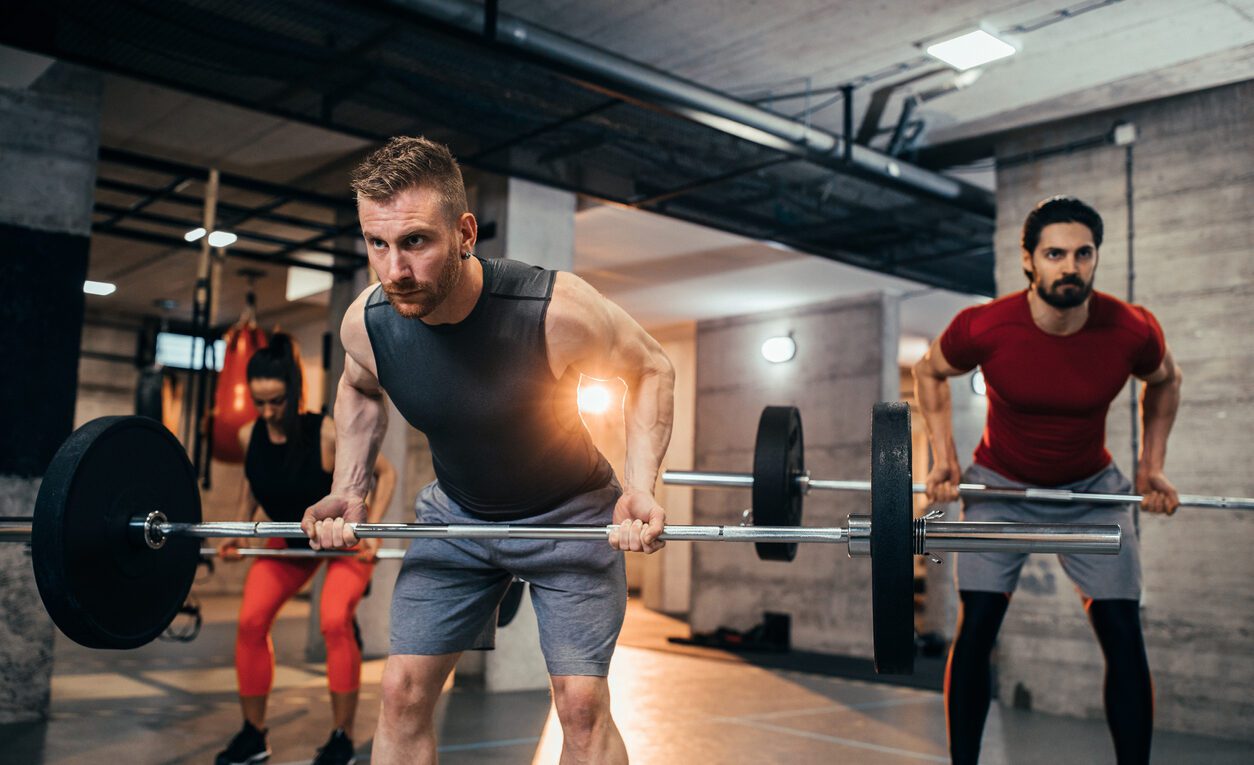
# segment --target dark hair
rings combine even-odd
[[[1022,248],[1031,255],[1038,246],[1041,232],[1048,225],[1058,223],[1079,223],[1086,226],[1092,234],[1095,246],[1100,248],[1103,237],[1103,222],[1096,210],[1075,197],[1060,195],[1041,200],[1027,216],[1024,223],[1021,241]],[[1031,272],[1025,270],[1024,274],[1031,283]]]
[[[249,360],[246,373],[249,382],[258,379],[278,379],[286,384],[286,402],[282,422],[288,444],[294,448],[288,450],[288,455],[298,455],[303,445],[303,435],[300,425],[300,414],[303,407],[303,378],[299,351],[293,339],[288,334],[276,332],[270,339],[268,345],[257,350]]]
[[[1082,224],[1088,227],[1093,237],[1095,246],[1101,247],[1103,235],[1103,223],[1100,215],[1090,206],[1076,198],[1067,196],[1056,196],[1040,201],[1028,215],[1024,223],[1021,242],[1024,249],[1030,253],[1034,252],[1039,243],[1040,233],[1049,224],[1073,222]]]

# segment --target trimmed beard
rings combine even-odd
[[[458,248],[454,246],[449,251],[435,283],[405,280],[383,284],[383,292],[395,311],[405,319],[421,319],[437,309],[448,297],[459,283],[462,274],[461,259]]]
[[[1043,283],[1037,282],[1035,272],[1032,277],[1035,290],[1039,297],[1047,304],[1057,309],[1064,310],[1080,306],[1088,299],[1093,290],[1095,278],[1086,283],[1078,276],[1069,276],[1056,280],[1047,290]],[[1063,292],[1062,288],[1067,286],[1079,288]]]

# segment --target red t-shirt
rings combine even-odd
[[[1077,481],[1098,472],[1112,461],[1104,445],[1107,409],[1132,374],[1145,377],[1160,367],[1167,347],[1160,325],[1148,310],[1096,291],[1091,294],[1088,320],[1078,332],[1065,336],[1049,335],[1038,327],[1031,317],[1026,290],[959,312],[940,338],[940,348],[947,361],[957,369],[968,370],[980,365],[984,374],[989,402],[985,433],[974,454],[975,462],[1010,478],[1039,486],[1054,486]]]

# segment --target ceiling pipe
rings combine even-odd
[[[920,168],[856,143],[846,148],[843,137],[774,113],[700,85],[693,83],[502,13],[496,13],[494,43],[556,66],[616,97],[667,111],[758,145],[793,155],[823,166],[868,177],[951,204],[981,216],[992,218],[995,210],[994,196],[984,189]],[[484,7],[456,0],[386,0],[392,6],[481,37],[485,26]]]

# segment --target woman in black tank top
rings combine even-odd
[[[268,346],[257,351],[246,368],[249,388],[260,417],[240,430],[240,439],[246,453],[237,521],[252,522],[260,509],[272,521],[299,522],[306,508],[330,493],[335,447],[335,427],[329,416],[301,411],[303,383],[298,353],[289,336],[276,333]],[[245,581],[237,633],[235,661],[244,726],[217,758],[214,765],[241,765],[260,762],[269,756],[265,726],[266,707],[275,669],[270,629],[280,607],[310,580],[322,561],[315,558],[259,558],[254,561]],[[351,734],[360,682],[361,652],[353,614],[368,584],[379,541],[361,540],[356,558],[329,558],[320,605],[320,625],[327,648],[327,669],[334,724],[330,740],[316,752],[315,765],[346,765],[354,756]],[[381,455],[376,463],[374,490],[368,504],[370,521],[378,521],[388,506],[395,483],[395,470]],[[225,559],[239,559],[238,548],[247,545],[246,539],[226,539],[219,546],[219,554]],[[266,547],[309,547],[305,540],[271,539]]]

